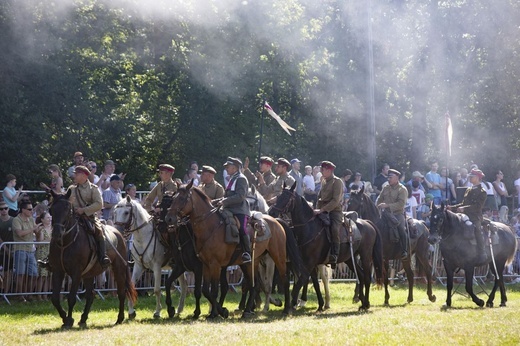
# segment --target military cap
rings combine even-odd
[[[78,152],[80,151],[74,153],[74,158],[79,156],[83,156],[82,152]]]
[[[114,176],[113,174],[110,178],[110,182],[115,181],[120,181],[121,179],[119,175],[114,174]]]
[[[467,175],[472,176],[476,176],[480,178],[481,179],[486,176],[485,175],[480,169],[472,169],[470,173]]]
[[[160,164],[158,170],[159,171],[164,171],[173,173],[175,170],[176,169],[172,166],[168,164]]]
[[[286,159],[284,158],[280,158],[277,160],[277,164],[279,165],[283,165],[287,167],[288,168],[292,167],[291,166],[290,162]]]
[[[401,174],[401,173],[395,169],[389,169],[388,171],[388,175],[392,174],[395,175],[399,176],[400,178]]]
[[[260,159],[260,163],[268,164],[269,165],[273,165],[274,161],[271,157],[266,156],[262,156]]]
[[[75,166],[75,171],[73,171],[77,174],[80,173],[84,174],[88,176],[91,173],[87,167],[79,165],[81,166]]]
[[[322,161],[320,164],[321,167],[327,169],[332,169],[332,170],[336,168],[336,165],[333,163],[329,161]]]
[[[106,160],[104,164],[105,166],[108,165],[115,165],[114,161],[112,160]]]
[[[200,171],[201,173],[208,172],[214,174],[218,173],[217,172],[213,167],[205,165],[203,165],[201,171]]]
[[[233,165],[239,168],[242,166],[242,163],[240,159],[232,157],[228,157],[226,162],[225,162],[223,166],[232,165]]]

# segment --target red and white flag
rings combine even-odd
[[[450,112],[446,112],[445,117],[446,124],[446,128],[447,150],[450,157],[451,155],[451,150],[452,142],[453,130],[451,120],[449,113]]]
[[[274,118],[287,134],[291,135],[290,131],[289,130],[293,131],[297,131],[294,128],[289,125],[283,120],[281,119],[279,115],[276,114],[270,105],[269,105],[266,100],[264,107],[269,114],[270,115]]]

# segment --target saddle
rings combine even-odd
[[[344,219],[343,226],[340,231],[340,243],[348,243],[357,241],[361,240],[361,233],[359,229],[360,224],[357,220],[357,213],[353,212],[356,215],[349,213],[350,215]],[[351,216],[356,218],[356,220],[352,220]]]
[[[397,241],[398,243],[400,238],[398,228],[399,222],[395,216],[390,212],[386,210],[382,210],[381,220],[382,224],[389,230],[390,241],[396,243]]]
[[[219,214],[221,215],[223,223],[225,224],[225,242],[229,244],[237,244],[240,242],[239,231],[239,221],[235,217],[230,211],[225,209],[221,209]]]
[[[247,226],[246,232],[250,235],[250,238],[252,238],[255,231],[256,231],[256,242],[260,242],[271,238],[271,233],[270,228],[267,222],[263,217],[263,214],[260,212],[253,212],[249,222]]]

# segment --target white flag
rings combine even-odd
[[[267,111],[279,124],[287,134],[291,135],[290,131],[289,130],[293,131],[297,131],[294,128],[289,125],[283,120],[280,117],[280,116],[275,113],[271,107],[266,101],[264,107]]]

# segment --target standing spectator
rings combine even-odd
[[[361,180],[362,176],[363,175],[359,172],[356,172],[354,175],[354,179],[348,186],[349,191],[355,189],[361,189],[359,188],[365,187],[365,185],[364,181]]]
[[[36,223],[39,225],[36,234],[36,242],[49,242],[51,238],[52,230],[52,218],[49,212],[45,211],[40,215],[36,218]],[[35,292],[48,292],[50,287],[50,273],[47,269],[40,266],[38,269],[38,277],[36,283],[36,287]],[[48,257],[49,251],[49,244],[41,244],[37,245],[36,252],[36,260],[42,260]],[[47,300],[46,295],[41,295],[37,298],[40,300]]]
[[[61,171],[58,165],[54,164],[50,164],[48,168],[48,172],[51,176],[51,181],[49,187],[51,189],[58,194],[64,193],[63,192],[63,180]]]
[[[13,232],[12,227],[13,217],[8,214],[9,209],[4,200],[0,200],[0,244],[4,242],[13,242]],[[9,245],[5,245],[1,248],[0,255],[0,264],[4,269],[4,293],[9,293],[11,285],[11,280],[13,265],[14,260],[11,255],[11,248]]]
[[[431,204],[433,200],[433,196],[429,193],[425,195],[425,199],[423,204],[419,205],[417,212],[417,219],[425,221],[426,224],[429,228],[430,224],[431,206]]]
[[[293,177],[296,182],[296,193],[298,193],[298,195],[303,196],[303,177],[300,171],[301,163],[300,159],[295,158],[291,160],[291,164],[292,168],[289,174]]]
[[[315,205],[317,201],[317,195],[315,191],[315,183],[313,175],[312,176],[313,169],[312,167],[308,165],[309,166],[305,166],[305,175],[303,178],[303,182],[304,198],[315,206]]]
[[[21,201],[24,196],[22,192],[23,188],[23,184],[19,188],[17,192],[15,188],[16,184],[16,177],[12,174],[8,174],[6,177],[7,184],[3,191],[3,199],[7,205],[9,209],[9,215],[13,217],[17,216],[18,212],[18,202]]]
[[[390,168],[389,164],[385,163],[384,163],[381,168],[381,169],[380,173],[375,177],[373,185],[374,193],[376,193],[376,197],[381,193],[383,186],[388,180],[388,171]]]
[[[193,186],[197,187],[198,185],[199,187],[199,176],[196,169],[189,169],[187,173],[187,178],[189,179],[185,182],[188,183],[193,180]]]
[[[33,292],[35,283],[38,273],[36,263],[34,244],[22,244],[14,246],[14,258],[15,260],[14,267],[16,274],[16,293],[29,292]],[[20,214],[13,219],[13,237],[15,242],[33,242],[36,234],[41,224],[36,225],[35,221],[32,216],[33,208],[31,202],[22,202],[21,207]],[[19,300],[23,302],[27,300],[31,301],[31,298],[20,295]]]
[[[429,188],[428,192],[432,194],[434,198],[434,202],[436,205],[440,205],[442,199],[441,188],[441,175],[437,172],[439,167],[437,160],[432,160],[430,168],[432,169],[425,175],[425,179],[427,183]]]
[[[314,166],[313,169],[313,173],[315,184],[315,191],[317,195],[321,189],[321,177],[322,179],[321,167],[319,166]]]
[[[460,171],[460,178],[458,182],[458,186],[461,187],[470,187],[472,186],[470,180],[469,182],[468,170],[465,168],[460,168],[459,173]]]
[[[183,178],[182,182],[185,184],[189,183],[193,177],[191,179],[190,176],[190,171],[193,170],[194,170],[196,175],[199,169],[199,167],[197,161],[191,161],[190,164],[189,168],[186,171],[186,173]],[[199,178],[197,174],[197,182],[197,184],[200,177]],[[195,186],[197,186],[196,184]]]
[[[131,199],[139,202],[140,204],[141,202],[139,198],[137,198],[137,189],[135,185],[130,183],[125,186],[125,191],[127,196],[130,196]]]
[[[113,209],[117,204],[118,202],[122,200],[122,195],[120,187],[120,177],[117,175],[113,175],[110,179],[110,185],[108,189],[104,190],[102,195],[103,201],[103,219],[107,221],[107,224],[112,225],[112,213]]]
[[[408,197],[405,205],[405,209],[406,213],[409,218],[417,219],[417,209],[418,205],[417,201],[413,195],[412,194],[412,189],[409,185],[405,185],[408,193]]]
[[[441,181],[440,186],[441,190],[442,200],[448,203],[448,204],[452,204],[456,203],[456,198],[457,200],[455,186],[452,179],[450,178],[449,177],[449,173],[446,167],[442,167],[441,170]]]
[[[493,182],[493,186],[495,190],[497,199],[497,203],[499,204],[499,208],[503,206],[507,206],[507,197],[509,197],[509,194],[505,185],[502,180],[504,176],[502,171],[500,170],[499,170],[495,172],[495,181]]]
[[[520,211],[520,176],[520,168],[517,172],[517,178],[514,182],[515,190],[516,188],[517,200],[517,207]]]
[[[417,181],[419,184],[418,188],[425,193],[426,191],[426,189],[424,185],[423,186],[424,180],[424,175],[423,175],[418,171],[414,171],[412,174],[412,178],[408,181],[406,185],[413,187],[412,185],[413,181]]]
[[[87,165],[87,167],[91,172],[91,174],[89,176],[89,181],[90,181],[97,186],[100,178],[97,174],[96,175],[98,167],[96,162],[93,161],[89,161]]]
[[[83,153],[78,151],[79,152],[75,152],[74,155],[73,159],[74,163],[71,167],[69,167],[67,172],[69,177],[72,179],[73,179],[75,174],[75,170],[76,166],[78,166],[83,165],[84,159]]]
[[[223,186],[214,179],[216,171],[213,167],[204,165],[202,168],[200,177],[201,181],[201,187],[204,192],[211,200],[215,200],[224,197],[225,192]]]
[[[425,193],[420,188],[421,184],[417,180],[413,180],[415,181],[412,181],[412,196],[416,199],[417,203],[418,207],[419,206],[425,202]]]
[[[492,214],[498,211],[498,206],[497,201],[495,195],[496,195],[495,191],[493,187],[493,184],[483,179],[482,178],[481,184],[482,188],[486,191],[486,200],[484,206],[488,208]]]
[[[110,179],[111,177],[115,175],[115,168],[116,168],[115,164],[113,160],[106,160],[104,165],[104,169],[100,177],[97,185],[100,190],[101,193],[105,190],[109,188],[111,184]],[[124,179],[126,175],[125,173],[119,173],[118,175],[120,179],[119,180],[119,189],[123,188],[124,184]]]
[[[344,188],[343,191],[343,199],[342,204],[345,212],[348,206],[348,202],[350,197],[350,182],[353,172],[349,169],[345,169],[343,172],[341,179]]]

